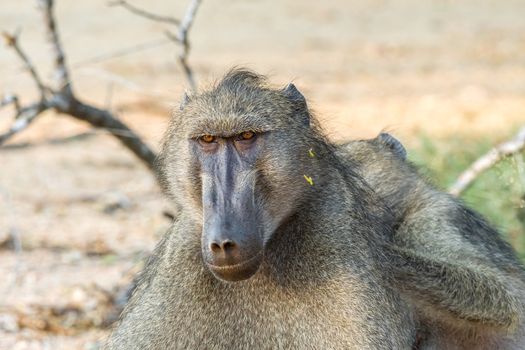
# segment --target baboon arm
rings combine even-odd
[[[422,256],[413,251],[391,246],[387,249],[392,253],[391,258],[393,262],[395,284],[414,301],[448,314],[454,318],[501,328],[512,329],[517,325],[519,314],[519,301],[512,293],[511,287],[491,271],[484,267],[470,265],[466,266],[445,262]]]

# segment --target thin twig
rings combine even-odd
[[[39,146],[42,145],[60,145],[72,142],[78,141],[85,140],[98,135],[114,135],[118,134],[124,137],[128,137],[137,139],[141,139],[135,133],[131,133],[118,129],[96,128],[90,129],[92,130],[77,133],[72,135],[61,137],[51,138],[47,139],[37,142],[24,142],[7,144],[2,146],[2,150],[11,150],[20,149]]]
[[[100,68],[86,68],[77,71],[77,74],[88,75],[92,77],[95,76],[105,81],[108,81],[117,85],[125,88],[148,96],[153,97],[158,101],[162,100],[164,102],[169,106],[171,106],[173,101],[172,97],[169,93],[165,91],[161,91],[153,89],[148,89],[136,82],[129,80],[124,77]]]
[[[190,47],[186,37],[186,43],[184,44],[178,36],[166,30],[165,34],[170,40],[175,42],[181,45],[181,51],[178,57],[179,63],[181,66],[188,82],[190,86],[191,90],[195,91],[197,87],[196,82],[194,78],[193,71],[189,65],[187,61],[189,55]]]
[[[48,88],[44,85],[35,67],[29,58],[26,54],[21,48],[18,42],[18,35],[14,34],[10,34],[6,32],[3,32],[2,35],[4,38],[7,46],[11,47],[16,53],[24,64],[24,68],[29,72],[39,91],[41,95],[41,99],[43,99]]]
[[[164,38],[162,39],[150,40],[150,41],[115,50],[110,52],[101,54],[74,62],[70,66],[72,69],[88,65],[93,64],[99,63],[129,55],[137,53],[143,51],[163,46],[171,43],[171,40]]]
[[[18,96],[17,96],[13,94],[4,94],[4,95],[0,101],[0,108],[13,104],[17,113],[20,111],[20,106]]]
[[[7,132],[0,134],[0,145],[16,134],[27,128],[42,112],[49,108],[44,101],[42,101],[26,107],[21,108],[16,115],[15,120]]]
[[[479,158],[466,170],[460,175],[454,184],[450,187],[449,192],[454,195],[458,196],[469,187],[478,176],[493,166],[506,157],[517,153],[525,149],[525,127],[522,127],[512,139],[498,145]]]
[[[187,8],[182,21],[180,21],[172,17],[159,16],[138,8],[130,4],[123,0],[118,0],[108,4],[111,6],[121,6],[127,9],[131,12],[154,21],[167,23],[175,26],[177,30],[175,34],[169,31],[165,32],[166,36],[172,41],[180,45],[180,52],[178,55],[178,60],[182,68],[188,82],[192,90],[196,90],[197,86],[193,71],[188,62],[188,57],[190,52],[189,33],[196,16],[201,0],[191,0]]]
[[[67,69],[64,51],[59,36],[53,11],[54,0],[38,0],[43,13],[48,39],[52,46],[54,56],[55,72],[55,76],[58,82],[58,90],[65,94],[71,94],[71,82],[68,69]]]
[[[68,136],[60,137],[55,137],[47,139],[42,140],[37,142],[23,142],[6,144],[2,146],[3,153],[7,150],[16,150],[28,148],[33,147],[37,147],[43,145],[63,145],[68,143],[80,141],[88,139],[98,135],[103,129],[95,129],[97,130],[76,133]]]
[[[180,25],[180,21],[176,18],[167,16],[158,15],[142,9],[135,6],[123,0],[113,1],[108,3],[109,6],[120,6],[132,13],[147,19],[158,22],[162,22],[177,26]]]
[[[190,51],[190,46],[188,38],[188,34],[194,21],[198,8],[202,0],[192,0],[189,5],[184,16],[181,24],[178,31],[177,36],[179,41],[182,45],[182,50],[179,56],[179,61],[183,68],[192,90],[196,90],[197,88],[192,69],[188,64],[187,61]]]

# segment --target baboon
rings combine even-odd
[[[348,161],[347,165],[359,174],[389,206],[394,214],[395,224],[391,260],[394,270],[394,282],[415,307],[422,325],[420,349],[525,349],[524,325],[525,299],[525,272],[513,250],[481,216],[450,195],[438,190],[428,182],[406,158],[406,151],[400,142],[388,134],[384,133],[371,140],[351,141],[339,147],[339,153]]]
[[[180,209],[173,226],[155,250],[133,295],[107,345],[107,349],[410,349],[417,336],[411,308],[390,285],[390,269],[381,245],[393,236],[388,211],[360,178],[338,158],[335,146],[326,139],[306,108],[305,100],[292,84],[282,89],[270,88],[264,77],[247,70],[237,69],[229,72],[222,80],[206,91],[190,96],[173,116],[164,140],[160,160],[165,189]]]

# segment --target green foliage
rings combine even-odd
[[[516,249],[521,258],[525,261],[525,154],[521,153],[505,159],[478,177],[470,188],[462,194],[462,198],[468,205],[484,215],[500,230]],[[489,150],[498,141],[487,138],[474,140],[456,137],[435,141],[423,135],[420,140],[419,145],[409,151],[409,157],[414,163],[423,168],[423,172],[439,187],[443,189],[449,188],[460,173],[468,167],[480,156]]]

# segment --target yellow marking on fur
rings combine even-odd
[[[314,156],[315,158],[315,154],[312,148],[311,147],[308,151],[309,156],[313,158]]]
[[[306,181],[312,186],[314,185],[313,179],[310,177],[306,175],[303,175]]]

